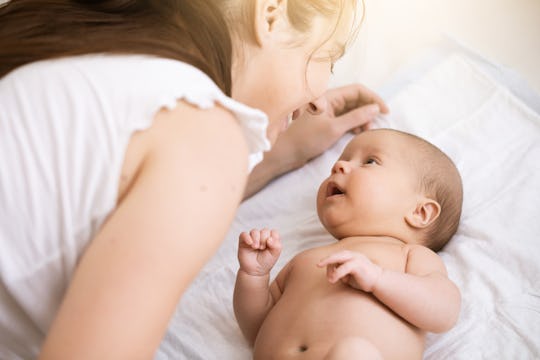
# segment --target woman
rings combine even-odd
[[[135,0],[74,1],[15,0],[0,8],[0,200],[0,358],[75,359],[124,359],[151,358],[166,328],[170,316],[185,289],[219,245],[244,194],[252,194],[272,178],[316,156],[349,129],[360,126],[371,118],[366,107],[346,112],[367,102],[384,111],[384,103],[370,92],[357,86],[338,90],[323,97],[333,62],[340,56],[351,31],[355,0],[286,1],[282,0],[223,1]],[[246,190],[248,173],[274,142],[276,146],[254,171]],[[323,140],[310,147],[308,121],[317,125],[312,132]],[[278,134],[286,129],[289,117],[298,118],[277,144]],[[340,125],[330,119],[347,112]]]

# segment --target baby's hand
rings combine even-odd
[[[316,266],[327,268],[327,277],[330,283],[335,283],[339,280],[352,287],[367,292],[372,292],[377,282],[383,271],[381,267],[373,263],[364,255],[356,252],[348,251],[341,251],[324,258]]]
[[[279,234],[276,230],[270,230],[266,229],[258,230],[253,229],[248,233],[243,231],[239,237],[238,259],[240,264],[240,269],[250,275],[256,276],[260,276],[268,274],[276,262],[280,255],[282,247]]]

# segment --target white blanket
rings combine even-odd
[[[377,126],[391,127],[418,134],[442,148],[457,164],[464,180],[464,203],[462,220],[458,232],[441,253],[451,279],[457,283],[462,292],[462,307],[459,322],[450,332],[440,335],[429,334],[425,359],[534,359],[540,357],[540,116],[505,87],[488,75],[485,67],[463,54],[452,54],[392,92],[387,100],[391,109],[389,117],[379,119]],[[238,266],[236,255],[238,233],[252,228],[267,227],[279,229],[285,248],[273,272],[273,276],[293,255],[302,250],[334,241],[319,223],[315,206],[316,189],[351,136],[347,135],[330,150],[304,167],[277,179],[265,189],[242,204],[228,235],[220,249],[195,280],[181,302],[155,359],[251,359],[251,351],[243,339],[233,314],[232,297],[235,275]]]

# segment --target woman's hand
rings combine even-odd
[[[348,131],[358,133],[367,128],[379,113],[388,113],[388,108],[382,99],[376,94],[360,84],[353,84],[347,86],[336,88],[327,91],[324,96],[310,103],[297,111],[289,128],[278,140],[275,146],[279,152],[279,146],[287,146],[291,148],[299,166],[303,165],[329,148]]]
[[[354,84],[329,90],[325,94],[294,113],[292,123],[288,129],[278,137],[277,141],[272,150],[266,153],[263,161],[255,167],[250,176],[245,194],[246,198],[258,191],[274,178],[302,166],[312,159],[321,154],[338,141],[346,132],[351,131],[357,133],[368,128],[372,120],[380,113],[388,113],[388,108],[382,99],[372,91],[359,84]]]
[[[262,276],[268,274],[276,262],[280,255],[282,247],[279,234],[276,230],[270,230],[266,229],[258,230],[253,229],[248,233],[243,231],[239,237],[238,259],[240,264],[240,269],[246,273],[253,276]]]

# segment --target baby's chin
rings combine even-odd
[[[329,233],[338,241],[340,241],[343,239],[360,236],[358,234],[348,233],[344,233],[334,231]]]
[[[321,220],[322,224],[329,234],[333,236],[337,241],[347,238],[362,236],[366,236],[365,231],[362,231],[362,229],[357,229],[351,228],[342,224],[336,224],[334,225],[330,223]]]
[[[323,226],[329,234],[333,236],[335,239],[339,241],[344,238],[349,237],[342,232],[341,232],[335,227],[329,225],[322,221],[321,222]]]

